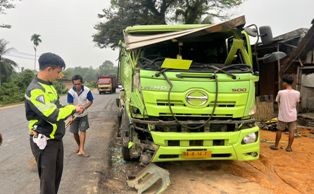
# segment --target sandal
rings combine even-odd
[[[89,157],[91,155],[84,153],[85,154],[79,153],[77,153],[78,156],[85,157]]]
[[[271,144],[270,149],[274,150],[278,150],[278,147],[274,146],[276,145],[272,145]]]
[[[288,152],[292,152],[292,148],[288,148],[288,146],[285,150]]]

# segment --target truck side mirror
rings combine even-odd
[[[265,45],[269,44],[273,42],[273,38],[272,31],[270,26],[261,26],[259,29],[261,39],[263,44]]]
[[[264,55],[262,58],[258,58],[258,60],[262,60],[264,64],[265,63],[271,63],[282,59],[287,56],[286,53],[279,51],[275,51],[277,52],[272,52],[274,53]]]

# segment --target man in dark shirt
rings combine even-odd
[[[75,106],[71,105],[63,106],[59,103],[59,97],[56,90],[52,84],[52,82],[59,78],[61,72],[65,67],[65,63],[61,57],[52,53],[43,53],[39,59],[39,64],[40,70],[28,87],[25,94],[25,103],[26,117],[29,123],[28,126],[30,136],[30,144],[32,152],[36,160],[37,164],[40,181],[40,194],[57,194],[60,183],[63,169],[63,144],[62,139],[65,133],[65,125],[64,120],[75,113],[82,113],[84,109],[80,106]]]

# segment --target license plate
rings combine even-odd
[[[183,158],[190,159],[201,159],[210,158],[211,156],[211,152],[209,151],[185,151],[187,152],[183,152]]]

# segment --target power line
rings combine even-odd
[[[17,51],[16,53],[19,54],[23,55],[30,56],[34,57],[34,54],[32,54],[24,52]]]
[[[30,60],[34,60],[34,58],[31,58],[23,56],[8,54],[2,55],[5,57],[12,57],[22,59]],[[37,59],[39,58],[37,57],[36,57]]]
[[[11,53],[20,55],[24,55],[34,57],[34,54],[29,53],[25,52],[22,52],[14,48],[8,51],[10,52],[7,53],[11,54]]]

